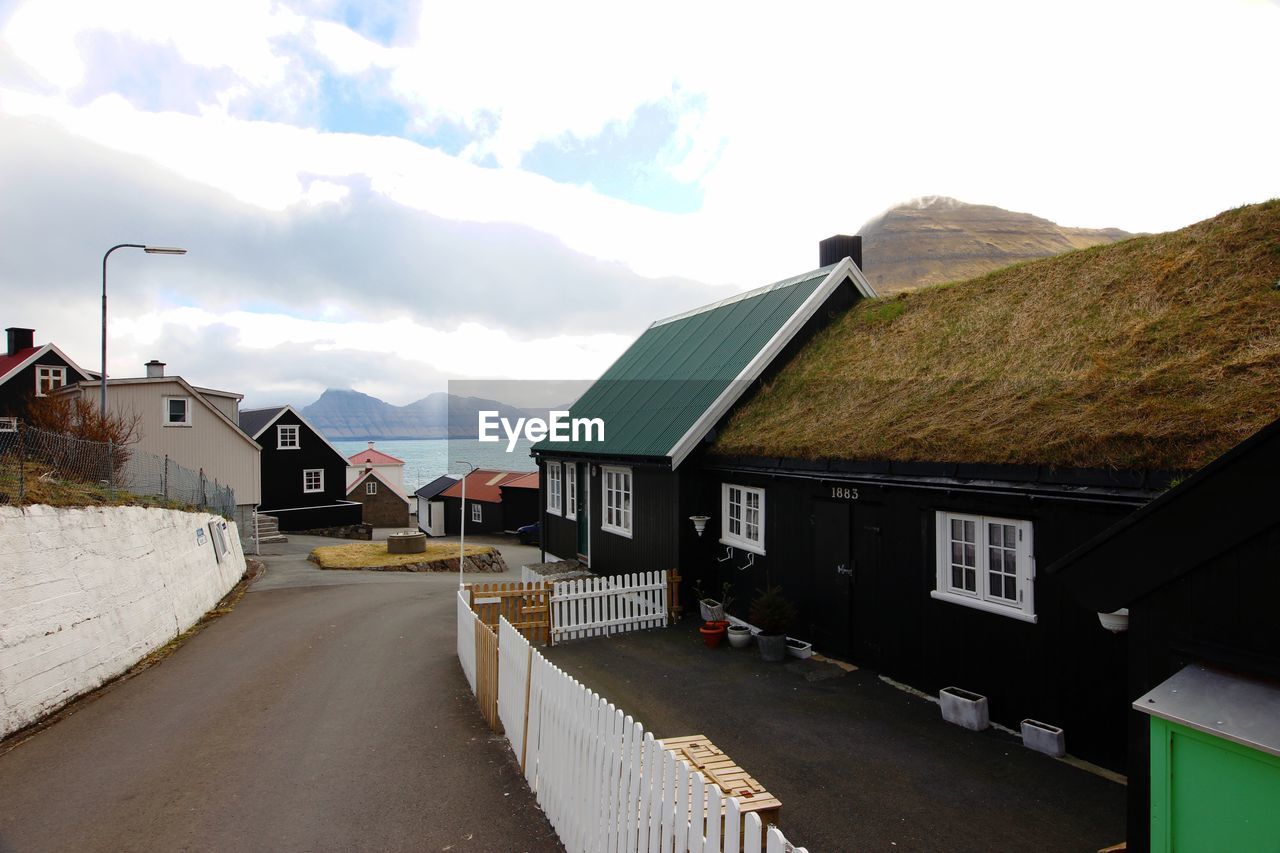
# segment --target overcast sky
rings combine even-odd
[[[456,378],[588,378],[599,374],[650,321],[815,267],[817,242],[913,197],[937,194],[1034,213],[1066,225],[1152,231],[1178,228],[1231,207],[1280,195],[1280,5],[1271,0],[1180,2],[967,3],[454,3],[222,0],[218,3],[38,0],[0,3],[0,325],[33,327],[87,368],[98,366],[101,256],[119,241],[184,246],[184,258],[117,251],[109,267],[111,375],[141,375],[143,361],[157,357],[193,383],[239,391],[250,405],[312,402],[325,387],[351,387],[403,405]]]

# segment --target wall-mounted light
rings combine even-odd
[[[694,515],[689,517],[690,520],[694,525],[696,533],[700,538],[705,530],[708,521],[710,517],[705,515]]]
[[[1118,633],[1127,631],[1129,619],[1129,612],[1128,608],[1123,608],[1109,613],[1098,612],[1098,618],[1103,628],[1113,633]]]

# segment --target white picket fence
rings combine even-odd
[[[793,848],[775,826],[763,832],[759,816],[750,812],[743,816],[737,799],[723,796],[718,786],[706,784],[701,774],[663,748],[642,725],[547,661],[503,618],[499,628],[499,713],[504,729],[538,801],[569,853],[754,853],[805,853],[804,848]]]
[[[470,607],[466,590],[460,590],[457,594],[457,633],[456,637],[458,658],[473,694],[476,692],[476,663],[475,628],[476,616]]]
[[[663,570],[621,576],[585,578],[554,583],[551,601],[552,642],[613,634],[665,626],[668,620],[667,599],[668,573]]]

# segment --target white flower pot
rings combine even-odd
[[[1065,734],[1062,728],[1031,719],[1026,719],[1021,722],[1021,730],[1024,746],[1039,752],[1056,757],[1061,757],[1065,755]]]
[[[941,689],[939,696],[943,719],[973,731],[982,731],[989,727],[989,715],[987,697],[952,686]]]
[[[725,617],[723,605],[719,602],[709,598],[699,600],[700,614],[705,622],[718,621],[724,621]]]
[[[813,653],[811,644],[806,642],[788,638],[787,641],[787,650],[788,654],[796,658],[805,659],[811,657]]]
[[[752,634],[750,629],[744,626],[730,625],[727,630],[728,639],[731,646],[738,649],[745,648],[750,642]]]
[[[1113,633],[1125,632],[1128,628],[1129,616],[1128,608],[1122,608],[1111,613],[1098,613],[1099,620],[1103,628]]]

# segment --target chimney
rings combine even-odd
[[[375,443],[374,441],[368,441],[368,447],[371,451],[374,447]]]
[[[153,359],[145,364],[147,378],[161,378],[165,376],[165,370],[166,363]]]
[[[13,355],[23,349],[28,349],[34,347],[34,330],[28,328],[10,327],[6,329],[8,342],[8,346],[7,355]]]
[[[825,267],[838,262],[846,257],[850,257],[855,265],[862,269],[862,236],[835,235],[819,242],[819,267]]]

